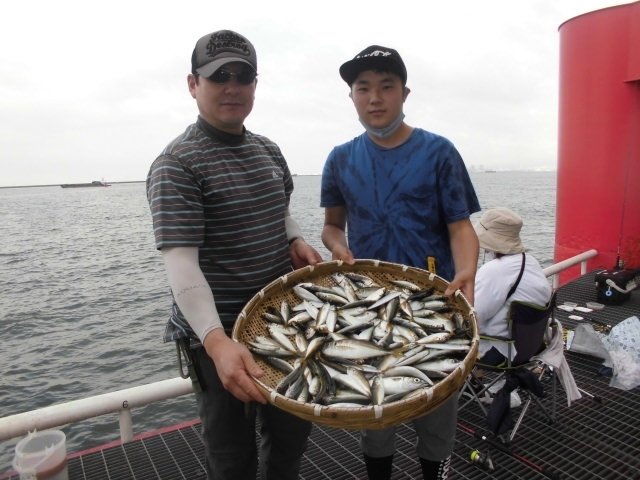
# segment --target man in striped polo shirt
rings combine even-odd
[[[190,94],[195,99],[199,113],[198,120],[168,145],[151,166],[147,180],[147,195],[152,215],[156,246],[162,253],[173,297],[172,313],[165,332],[165,341],[177,341],[183,353],[194,364],[192,373],[206,451],[207,477],[218,480],[255,480],[257,465],[255,425],[256,410],[261,419],[260,472],[263,479],[293,479],[298,477],[299,465],[312,425],[268,404],[250,377],[261,377],[263,373],[244,346],[231,340],[228,335],[239,312],[255,293],[276,278],[297,268],[322,261],[320,254],[304,241],[298,226],[289,214],[288,206],[293,187],[292,177],[278,146],[267,138],[246,130],[243,122],[252,110],[257,80],[257,60],[254,46],[243,36],[227,29],[206,35],[198,40],[192,55],[192,70],[187,79]]]

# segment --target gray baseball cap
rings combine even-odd
[[[209,77],[222,66],[228,63],[235,62],[239,62],[244,63],[250,66],[257,72],[257,58],[255,49],[251,43],[243,36],[230,30],[221,30],[206,35],[198,40],[194,49],[191,60],[192,66],[192,73],[201,75],[205,77]]]

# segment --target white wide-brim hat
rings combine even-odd
[[[522,219],[519,215],[507,208],[503,207],[498,207],[487,210],[473,225],[479,240],[480,245],[483,249],[503,254],[507,254],[522,253],[525,249],[520,238],[520,232],[523,225]]]

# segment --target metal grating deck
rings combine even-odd
[[[574,329],[578,323],[591,322],[597,330],[598,325],[603,325],[614,326],[627,318],[634,316],[640,317],[640,287],[630,293],[630,297],[626,302],[621,305],[606,305],[602,310],[585,313],[575,312],[578,315],[584,318],[584,320],[578,321],[568,318],[569,313],[560,309],[556,309],[556,315],[564,327],[570,329]],[[561,305],[566,301],[570,301],[575,302],[584,307],[587,302],[597,302],[597,293],[595,283],[595,275],[602,270],[598,270],[590,272],[558,289],[557,294],[557,305]]]
[[[596,374],[603,361],[597,358],[568,351],[566,356],[578,386],[585,391],[582,399],[567,407],[564,391],[558,386],[556,412],[558,421],[550,425],[545,415],[532,404],[512,444],[511,455],[492,448],[490,452],[496,467],[492,473],[486,472],[468,461],[470,451],[476,447],[485,454],[489,445],[474,436],[474,432],[486,433],[485,421],[479,406],[471,404],[459,412],[459,420],[450,478],[470,480],[534,480],[550,478],[569,480],[640,480],[640,387],[627,391],[609,387],[609,379]],[[124,445],[115,443],[96,449],[70,455],[68,464],[69,480],[148,480],[204,480],[203,463],[203,446],[199,436],[199,422],[193,421],[188,424],[143,435]],[[358,432],[330,428],[315,425],[301,468],[300,480],[342,480],[367,478],[358,443]],[[420,467],[414,451],[415,433],[410,425],[398,425],[393,480],[422,479]],[[559,289],[558,302],[570,299],[582,303],[596,299],[591,273]],[[630,302],[620,307],[608,307],[597,313],[598,319],[614,326],[626,317],[640,314],[640,291],[635,291]],[[572,321],[561,318],[564,312],[557,311],[565,328],[573,328]],[[542,403],[550,409],[552,399],[546,396]],[[512,410],[515,419],[520,409]],[[551,391],[547,377],[546,392]]]
[[[601,399],[600,403],[586,396],[568,408],[563,390],[558,389],[557,416],[559,421],[551,425],[540,411],[530,409],[512,444],[513,456],[491,448],[491,454],[497,470],[489,474],[467,460],[471,449],[477,448],[486,453],[487,445],[473,435],[473,430],[484,431],[485,423],[481,410],[473,403],[459,413],[459,425],[452,464],[453,470],[452,479],[469,479],[532,480],[552,478],[571,480],[640,480],[640,389],[625,391],[609,387],[607,378],[595,376],[601,362],[593,357],[567,352],[567,357],[578,386]],[[123,480],[183,479],[202,480],[206,478],[202,468],[203,446],[199,436],[199,423],[195,421],[187,425],[145,435],[127,444],[111,446],[70,456],[68,466],[70,480],[98,479]],[[359,449],[358,432],[315,426],[302,465],[300,480],[318,480],[367,479]],[[414,452],[415,433],[409,424],[398,426],[397,451],[394,461],[393,480],[421,479],[420,467]],[[543,403],[550,407],[550,398],[544,398]]]

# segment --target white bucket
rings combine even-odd
[[[65,435],[61,430],[45,430],[29,432],[26,437],[19,441],[15,448],[15,455],[12,465],[20,476],[20,480],[68,480]]]

